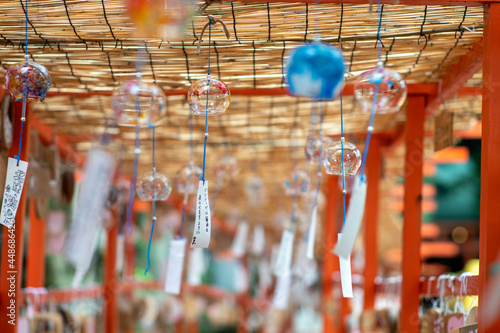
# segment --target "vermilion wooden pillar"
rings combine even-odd
[[[333,273],[340,270],[338,257],[333,254],[332,249],[336,243],[338,230],[338,214],[339,200],[341,200],[341,192],[338,186],[338,182],[337,177],[328,176],[327,179],[327,201],[325,211],[323,240],[321,239],[322,243],[323,259],[322,282],[322,298],[324,325],[324,332],[334,333],[339,332],[339,320],[340,316],[338,310],[335,315],[337,318],[333,317],[331,311],[331,304],[334,302],[332,292]]]
[[[364,310],[374,309],[376,288],[375,283],[375,279],[378,273],[378,250],[377,239],[379,195],[379,183],[381,172],[381,138],[377,135],[373,135],[371,140],[369,152],[367,158],[367,195],[365,213],[365,233],[364,237],[365,243],[365,257],[364,280]]]
[[[419,319],[418,312],[420,304],[419,291],[421,271],[421,260],[420,255],[422,208],[421,210],[423,175],[423,145],[426,99],[424,95],[419,95],[409,97],[407,108],[406,133],[405,176],[404,210],[403,215],[404,222],[403,233],[402,284],[400,323],[400,333],[415,333],[419,332]]]
[[[118,214],[116,209],[112,209],[112,225],[108,232],[106,258],[105,262],[106,264],[104,287],[105,304],[106,318],[105,325],[107,333],[114,333],[118,331],[118,317],[117,298],[116,296],[117,290],[116,261],[117,253],[118,219]]]
[[[0,321],[0,332],[5,333],[13,333],[17,332],[17,326],[9,324],[8,320],[11,320],[6,315],[6,310],[13,300],[16,306],[15,315],[16,325],[19,314],[19,305],[21,294],[21,285],[23,262],[24,238],[24,229],[26,210],[26,197],[27,187],[26,182],[20,199],[18,209],[15,220],[14,234],[15,240],[15,263],[9,262],[8,252],[9,248],[8,242],[9,236],[9,229],[0,224],[2,231],[2,241],[0,273],[0,313],[2,317]],[[13,105],[14,109],[13,138],[13,142],[9,152],[9,157],[14,157],[18,152],[21,125],[22,103],[14,101]],[[28,162],[30,141],[30,128],[29,124],[30,116],[30,106],[28,103],[23,133],[23,144],[20,159]],[[14,277],[13,284],[7,279]]]
[[[498,58],[500,51],[499,37],[500,33],[500,3],[491,3],[484,6],[483,57],[483,84],[482,117],[481,186],[480,223],[480,236],[479,309],[485,309],[488,292],[487,286],[491,276],[495,272],[494,267],[500,263],[495,263],[500,253],[500,202],[499,198],[500,180],[500,66]],[[485,323],[485,319],[481,311],[478,328],[480,333],[500,333],[500,315],[497,314],[496,320],[488,328]],[[499,274],[497,268],[495,274]]]
[[[45,238],[46,224],[44,219],[38,218],[35,205],[35,199],[31,198],[28,200],[29,234],[27,247],[26,268],[26,286],[29,287],[39,288],[45,286]]]

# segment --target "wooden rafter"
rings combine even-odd
[[[430,102],[426,108],[426,112],[430,115],[436,111],[444,101],[454,96],[469,79],[482,68],[483,40],[481,37],[471,48],[442,78],[441,92]]]
[[[500,2],[499,0],[479,0],[475,1],[463,0],[401,0],[396,2],[392,0],[381,0],[382,4],[390,4],[419,5],[426,5],[449,6],[482,6],[488,3],[495,3]],[[314,3],[319,2],[323,4],[371,4],[372,2],[368,0],[300,0],[295,0],[292,2],[299,3]],[[230,2],[260,3],[273,3],[288,2],[284,0],[279,1],[273,0],[230,0]]]

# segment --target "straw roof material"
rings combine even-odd
[[[141,64],[144,80],[156,83],[168,93],[187,90],[191,83],[207,75],[208,35],[204,36],[200,54],[196,53],[198,38],[209,14],[223,20],[232,35],[228,41],[220,25],[213,26],[211,62],[212,75],[226,83],[230,89],[277,88],[287,87],[282,70],[289,50],[312,40],[318,26],[323,40],[340,48],[344,55],[348,71],[347,84],[352,84],[359,74],[377,64],[377,14],[367,5],[350,5],[322,4],[318,6],[295,3],[214,3],[190,23],[181,41],[142,40],[127,17],[123,1],[113,0],[104,1],[37,0],[29,3],[29,58],[46,66],[52,77],[51,97],[33,106],[37,115],[75,145],[76,150],[87,151],[102,134],[113,117],[109,96],[89,96],[88,93],[108,94],[121,83],[134,77],[137,63]],[[235,182],[242,185],[250,173],[250,164],[257,163],[260,174],[269,188],[269,195],[273,204],[284,200],[281,184],[293,168],[295,156],[303,163],[303,148],[308,132],[312,101],[284,96],[232,96],[229,110],[219,118],[209,117],[209,131],[207,167],[210,171],[225,153],[236,156],[243,171]],[[381,28],[382,56],[385,66],[401,73],[408,84],[436,83],[482,36],[483,7],[460,7],[384,5]],[[159,170],[172,177],[176,170],[189,161],[189,108],[184,95],[168,96],[168,114],[157,130],[158,150],[156,155]],[[2,0],[0,4],[0,40],[5,44],[0,48],[1,74],[12,64],[23,60],[24,36],[24,8],[21,2]],[[362,145],[359,134],[366,131],[369,116],[360,112],[352,96],[345,96],[343,101],[345,130],[348,139]],[[339,100],[324,104],[325,120],[323,127],[326,135],[334,136],[340,133]],[[106,129],[124,142],[124,170],[129,173],[133,156],[133,128]],[[376,132],[396,131],[405,121],[404,109],[395,115],[377,115],[375,126]],[[194,117],[194,145],[195,163],[201,165],[204,117]],[[144,129],[141,133],[141,172],[151,168],[151,133]],[[475,118],[480,110],[476,97],[460,98],[460,105],[473,105]],[[220,206],[244,206],[245,199],[240,185],[238,190],[241,198],[238,203]],[[480,73],[467,84],[481,85]],[[234,201],[234,195],[223,193],[220,200]],[[467,112],[450,103],[447,109],[459,112]],[[466,115],[461,121],[465,124],[472,115]],[[311,167],[311,173],[316,174],[315,167]],[[75,93],[70,96],[56,93]]]

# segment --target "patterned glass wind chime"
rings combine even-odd
[[[211,77],[210,70],[210,58],[211,36],[212,24],[221,21],[214,19],[210,14],[208,17],[209,21],[205,26],[200,37],[200,45],[202,40],[203,34],[207,26],[209,30],[208,51],[208,73],[207,78],[199,80],[192,85],[188,91],[188,101],[191,109],[194,115],[205,115],[205,126],[204,147],[202,175],[198,184],[198,188],[196,206],[196,217],[192,240],[190,246],[193,248],[206,248],[209,246],[211,230],[211,217],[209,200],[208,195],[208,182],[205,178],[206,156],[206,152],[208,136],[208,116],[222,115],[228,108],[230,101],[230,92],[228,87],[222,82]],[[227,37],[230,37],[224,25]]]
[[[361,165],[360,175],[355,178],[349,207],[345,219],[344,227],[342,231],[342,235],[334,249],[334,253],[338,255],[341,260],[348,261],[359,231],[363,214],[366,197],[367,180],[365,176],[365,170],[366,162],[371,136],[374,129],[373,125],[376,113],[397,112],[404,102],[407,94],[406,85],[400,74],[390,69],[384,68],[381,58],[381,47],[382,45],[380,32],[381,28],[381,6],[379,0],[377,4],[378,27],[377,29],[378,59],[377,68],[362,73],[355,83],[354,88],[354,96],[364,112],[371,110],[370,117]],[[349,173],[349,168],[345,165],[345,172]],[[344,183],[344,192],[345,190],[345,180]]]
[[[50,88],[51,82],[51,78],[46,68],[42,65],[29,60],[28,45],[28,0],[26,0],[25,7],[25,43],[24,47],[25,55],[25,61],[14,64],[7,71],[5,75],[5,86],[12,99],[18,102],[22,101],[21,127],[20,132],[18,154],[13,158],[9,157],[8,162],[4,192],[2,208],[0,215],[0,223],[10,228],[14,226],[15,219],[26,177],[28,166],[28,161],[21,160],[22,145],[24,124],[26,120],[26,110],[28,101],[43,101]]]

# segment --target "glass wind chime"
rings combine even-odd
[[[367,180],[365,174],[366,159],[368,153],[371,136],[374,129],[374,124],[375,114],[395,112],[403,105],[407,94],[406,85],[400,74],[390,69],[385,68],[381,59],[381,46],[382,46],[380,33],[381,25],[381,8],[379,0],[377,5],[378,25],[377,31],[378,57],[377,67],[361,74],[354,84],[354,95],[363,112],[370,112],[370,117],[361,165],[360,176],[355,178],[349,207],[344,219],[344,227],[342,231],[342,235],[334,249],[334,253],[338,255],[342,264],[348,262],[361,225],[366,197]],[[349,174],[349,164],[343,163],[342,168],[345,173]],[[343,185],[344,199],[346,194],[345,181],[343,177]],[[346,150],[347,154],[344,154],[344,157],[350,153]]]
[[[311,215],[311,222],[309,230],[307,249],[307,257],[312,259],[314,250],[314,238],[317,215],[317,207],[321,178],[321,165],[324,165],[326,174],[343,175],[343,165],[345,157],[348,174],[355,174],[361,163],[361,154],[355,145],[345,142],[343,137],[339,142],[324,137],[322,129],[323,113],[321,101],[336,99],[343,89],[345,67],[342,52],[337,48],[321,42],[319,32],[319,27],[317,27],[315,37],[312,43],[299,47],[292,51],[286,67],[286,72],[289,92],[291,95],[309,97],[314,101],[313,111],[320,109],[319,125],[320,129],[319,138],[314,134],[318,121],[318,115],[313,112],[311,114],[311,126],[306,143],[305,151],[306,159],[318,163],[318,180]],[[320,17],[316,12],[316,22]],[[315,3],[317,9],[319,4]]]
[[[210,70],[210,59],[211,37],[212,23],[216,22],[210,14],[208,22],[203,30],[205,30],[207,25],[209,30],[208,47],[208,70],[207,77],[197,81],[189,88],[187,98],[191,109],[194,115],[200,115],[205,116],[204,150],[202,174],[199,180],[196,205],[196,218],[191,245],[192,248],[206,248],[209,246],[211,230],[211,217],[209,200],[208,195],[208,182],[205,178],[206,158],[206,152],[208,136],[208,116],[216,116],[224,114],[230,103],[230,90],[224,83],[211,77]]]
[[[166,112],[166,97],[162,89],[154,84],[143,81],[141,70],[141,53],[138,49],[138,58],[136,79],[125,82],[115,89],[112,96],[112,105],[118,124],[122,126],[135,126],[134,164],[130,186],[130,195],[127,210],[127,229],[131,232],[132,209],[136,193],[140,200],[152,202],[152,224],[147,255],[148,264],[145,273],[151,268],[150,253],[151,245],[156,219],[156,201],[163,201],[167,200],[172,190],[171,182],[167,176],[157,171],[155,162],[156,126]],[[194,7],[192,0],[127,0],[127,8],[129,16],[135,24],[138,35],[142,38],[177,38],[188,20],[193,14]],[[152,170],[137,177],[138,163],[141,151],[140,144],[140,128],[151,128],[152,136]]]
[[[43,101],[49,90],[51,85],[51,77],[47,70],[44,66],[33,61],[29,60],[28,45],[28,0],[26,0],[25,7],[25,45],[24,43],[25,58],[24,62],[16,63],[9,68],[5,75],[5,86],[10,95],[13,100],[18,102],[22,101],[21,127],[19,141],[18,154],[11,158],[9,157],[8,162],[1,214],[0,215],[0,223],[10,228],[14,225],[16,215],[28,168],[28,162],[21,160],[22,145],[24,124],[26,120],[26,111],[28,102]]]

